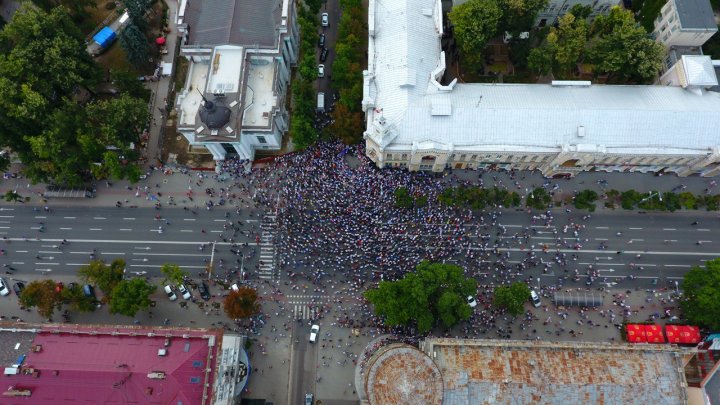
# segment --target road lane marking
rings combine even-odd
[[[48,217],[44,216],[35,216],[36,219],[45,219]]]
[[[23,262],[11,262],[11,264],[21,265],[25,263]]]
[[[99,228],[91,228],[88,230],[93,231],[100,231],[103,229]]]
[[[634,241],[638,241],[640,242],[644,241],[644,239],[640,239],[634,238],[630,240]]]
[[[197,219],[189,218],[190,219],[187,218],[182,220],[187,221],[194,221]]]
[[[58,251],[39,251],[39,253],[44,254],[61,254],[64,252]]]
[[[644,228],[635,227],[631,227],[628,229],[633,230],[641,230]]]
[[[64,219],[76,219],[76,217],[64,217]]]
[[[126,217],[128,218],[123,218],[123,220],[134,220],[137,218]]]
[[[184,230],[180,230],[180,232],[190,232],[190,233],[194,231],[190,230],[187,230],[183,229]]]
[[[10,227],[5,226],[1,226],[0,229],[10,229]]]
[[[90,264],[88,263],[66,263],[67,266],[84,266]]]
[[[224,231],[213,230],[210,232],[215,233],[221,233]]]
[[[148,265],[142,264],[144,265],[139,265],[131,264],[130,267],[135,267],[154,268],[160,268],[163,266],[161,265]],[[205,266],[193,266],[183,265],[182,268],[204,269],[208,268]]]
[[[132,229],[123,228],[121,229],[119,230],[121,231],[132,231]]]
[[[214,222],[225,222],[228,220],[222,219],[215,219]]]
[[[103,252],[100,254],[105,255],[124,255],[127,253],[121,252]]]
[[[58,228],[61,230],[72,230],[72,228]]]
[[[89,254],[92,252],[69,252],[72,254]]]
[[[595,227],[595,229],[610,229],[607,227],[602,227],[599,226]]]
[[[132,255],[137,256],[186,256],[201,257],[205,257],[209,255],[207,254],[191,254],[169,253],[132,253]]]
[[[595,238],[595,240],[602,241],[606,241],[609,239],[605,238]]]
[[[663,228],[664,231],[675,231],[678,229],[672,228]]]
[[[690,265],[677,265],[669,264],[665,264],[664,267],[674,267],[689,268],[692,266]]]
[[[36,262],[35,265],[59,265],[59,263],[45,262]]]
[[[16,251],[16,253],[28,253],[28,251],[21,250],[17,250],[19,251]]]
[[[700,228],[696,230],[698,231],[705,232],[709,232],[710,230],[711,229]]]
[[[1,218],[14,218],[14,216],[10,216],[5,215],[1,216],[0,217]]]
[[[104,220],[108,218],[103,217],[95,217],[92,219],[99,220]]]

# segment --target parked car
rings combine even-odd
[[[164,288],[164,290],[166,294],[170,301],[174,301],[178,298],[177,297],[170,285],[166,285]]]
[[[312,393],[306,393],[305,398],[305,405],[313,405],[313,401],[314,397]]]
[[[324,33],[321,33],[319,37],[318,44],[318,45],[320,48],[324,48],[325,47],[326,37]]]
[[[83,294],[87,297],[92,298],[96,298],[95,292],[93,286],[89,284],[87,284],[83,286]]]
[[[311,328],[309,340],[310,343],[315,343],[317,339],[319,333],[319,329],[320,329],[319,325],[312,325]]]
[[[324,64],[319,64],[318,67],[318,77],[320,78],[324,77],[324,68],[325,68]]]
[[[539,297],[537,293],[533,290],[531,290],[530,293],[530,298],[533,306],[536,307],[536,308],[541,306],[541,302]]]
[[[187,288],[182,284],[181,283],[178,287],[178,291],[182,297],[183,299],[187,300],[191,298],[191,294]]]
[[[17,296],[20,296],[25,287],[24,283],[19,281],[15,283],[14,282],[13,289]]]
[[[329,25],[329,14],[327,13],[322,13],[321,16],[321,25],[324,27],[328,27]]]
[[[198,291],[200,295],[203,300],[207,301],[211,298],[210,297],[209,289],[207,285],[204,281],[198,286]]]
[[[4,279],[2,278],[0,278],[0,295],[5,296],[6,296],[10,294],[10,291]]]
[[[323,48],[321,51],[320,56],[320,60],[321,62],[325,62],[327,58],[329,52],[327,48]]]
[[[469,296],[467,297],[467,301],[468,305],[472,308],[475,308],[477,305],[477,303],[474,297],[473,296]]]

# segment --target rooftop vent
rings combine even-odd
[[[167,354],[167,350],[164,348],[162,348],[158,350],[158,356],[166,356]]]
[[[148,378],[153,379],[165,379],[166,377],[166,376],[165,372],[159,371],[155,371],[147,374]]]
[[[585,127],[583,126],[578,126],[577,136],[580,137],[584,137],[585,135]]]

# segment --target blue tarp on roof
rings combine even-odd
[[[97,43],[104,48],[110,45],[116,37],[116,33],[106,26],[107,27],[102,28],[98,33],[93,36],[93,40]]]

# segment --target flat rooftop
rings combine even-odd
[[[276,46],[279,36],[278,28],[281,23],[281,19],[283,0],[188,0],[185,12],[185,20],[189,26],[188,44],[210,46],[230,44],[237,45],[268,47]]]
[[[693,29],[712,30],[717,31],[717,24],[715,21],[713,11],[709,0],[674,0],[680,22],[683,29]]]
[[[202,404],[204,396],[212,397],[212,389],[222,332],[212,330],[117,327],[78,325],[57,325],[53,326],[42,326],[25,352],[26,357],[17,374],[8,374],[8,368],[0,378],[5,388],[3,394],[6,399],[11,392],[29,392],[32,399],[24,403],[41,404],[103,404],[118,403],[153,404]],[[19,339],[3,334],[3,342]],[[24,397],[16,395],[14,402],[25,401]],[[25,340],[26,332],[18,335]],[[5,367],[11,367],[12,363],[5,363]],[[164,355],[160,355],[159,351],[165,349]]]
[[[247,64],[248,73],[247,84],[247,92],[245,96],[245,110],[243,114],[242,127],[268,127],[270,123],[270,113],[277,103],[277,99],[273,91],[273,83],[275,79],[276,65],[271,57],[267,57],[263,58],[253,57],[250,63]]]
[[[546,343],[524,341],[429,339],[424,342],[424,352],[433,358],[442,375],[444,390],[442,405],[480,404],[628,404],[641,402],[656,405],[675,405],[685,403],[687,396],[680,348],[672,346],[634,346],[623,344]]]

